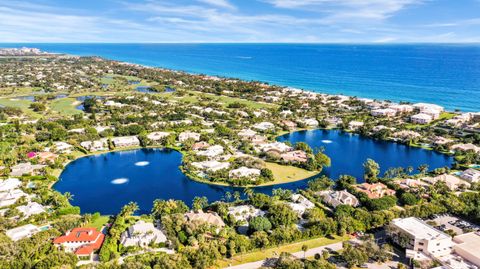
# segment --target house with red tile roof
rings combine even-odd
[[[374,199],[381,198],[385,196],[391,195],[395,195],[396,192],[394,190],[388,189],[388,187],[382,183],[375,183],[371,184],[367,183],[362,183],[364,184],[359,184],[355,186],[356,190],[364,193],[369,197],[367,198]]]
[[[80,228],[75,228],[69,231],[64,235],[56,238],[53,242],[55,246],[60,247],[60,246],[67,252],[72,252],[79,257],[79,259],[85,260],[88,259],[92,259],[93,253],[97,250],[99,250],[103,243],[105,237],[104,234],[98,231],[94,228],[86,228],[82,227]]]

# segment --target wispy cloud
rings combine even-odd
[[[113,0],[102,2],[101,8],[84,5],[73,5],[71,1],[49,0],[34,1],[0,0],[0,42],[347,42],[352,43],[365,42],[380,43],[403,42],[451,42],[460,41],[471,42],[480,41],[480,30],[475,26],[480,24],[480,18],[459,17],[450,21],[441,21],[435,16],[421,22],[411,22],[410,18],[415,18],[415,10],[424,8],[422,16],[435,1],[425,0],[250,0],[247,5],[241,0],[135,0]],[[403,15],[402,21],[397,19]]]
[[[228,1],[226,0],[199,0],[197,1],[201,2],[214,6],[222,8],[232,9],[236,9],[236,7]]]

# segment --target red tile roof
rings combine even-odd
[[[75,252],[76,255],[89,255],[95,251],[96,250],[100,249],[101,246],[104,240],[104,236],[105,237],[102,233],[99,238],[92,244],[87,244],[82,246],[78,248]]]
[[[70,231],[66,233],[66,235],[58,237],[59,238],[54,239],[54,244],[61,244],[67,242],[78,242],[80,241],[85,242],[89,242],[93,243],[97,241],[98,241],[100,235],[104,236],[103,235],[102,233],[98,231],[94,228],[75,228]]]

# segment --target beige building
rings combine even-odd
[[[480,267],[480,233],[471,232],[471,233],[462,234],[462,235],[455,236],[453,240],[456,244],[454,247],[454,252],[461,257],[466,260]]]
[[[399,219],[401,218],[393,219],[387,231],[394,242],[407,249],[421,252],[432,257],[439,257],[449,255],[452,251],[454,244],[450,236],[434,228],[417,218],[413,217]]]

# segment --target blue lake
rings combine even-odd
[[[211,202],[222,199],[227,191],[232,192],[236,191],[243,192],[243,188],[236,188],[203,184],[189,179],[179,169],[182,157],[180,152],[164,149],[140,149],[134,150],[114,152],[84,157],[71,162],[64,170],[54,188],[62,193],[69,192],[74,195],[72,204],[81,207],[82,212],[89,213],[99,212],[103,214],[117,214],[122,206],[131,201],[137,202],[140,207],[139,213],[149,213],[154,199],[179,199],[190,205],[195,196],[206,196]],[[282,141],[288,140],[292,142],[303,141],[309,143],[312,147],[325,146],[326,152],[332,159],[332,166],[323,172],[335,179],[340,174],[350,174],[358,177],[362,177],[362,163],[368,158],[373,158],[381,165],[384,171],[388,167],[406,166],[411,165],[415,167],[426,162],[432,168],[450,165],[452,161],[450,157],[430,151],[405,146],[400,144],[377,141],[356,135],[345,134],[339,131],[331,131],[315,130],[317,131],[298,132],[278,138]],[[296,182],[278,185],[255,188],[255,191],[270,194],[274,188],[282,188],[294,190],[307,187],[308,179]],[[325,143],[321,140],[330,140],[332,143]]]
[[[406,167],[411,166],[415,169],[422,164],[428,164],[430,169],[449,166],[453,163],[453,158],[435,151],[412,147],[397,143],[377,140],[355,134],[343,132],[339,130],[322,130],[299,131],[279,137],[277,140],[283,142],[288,141],[294,144],[298,142],[304,142],[310,145],[313,149],[323,147],[325,148],[325,152],[331,159],[331,167],[324,169],[323,173],[331,178],[336,179],[341,175],[346,174],[354,176],[361,182],[363,175],[363,163],[369,158],[374,160],[380,165],[381,171],[381,176],[388,168],[395,167]]]

